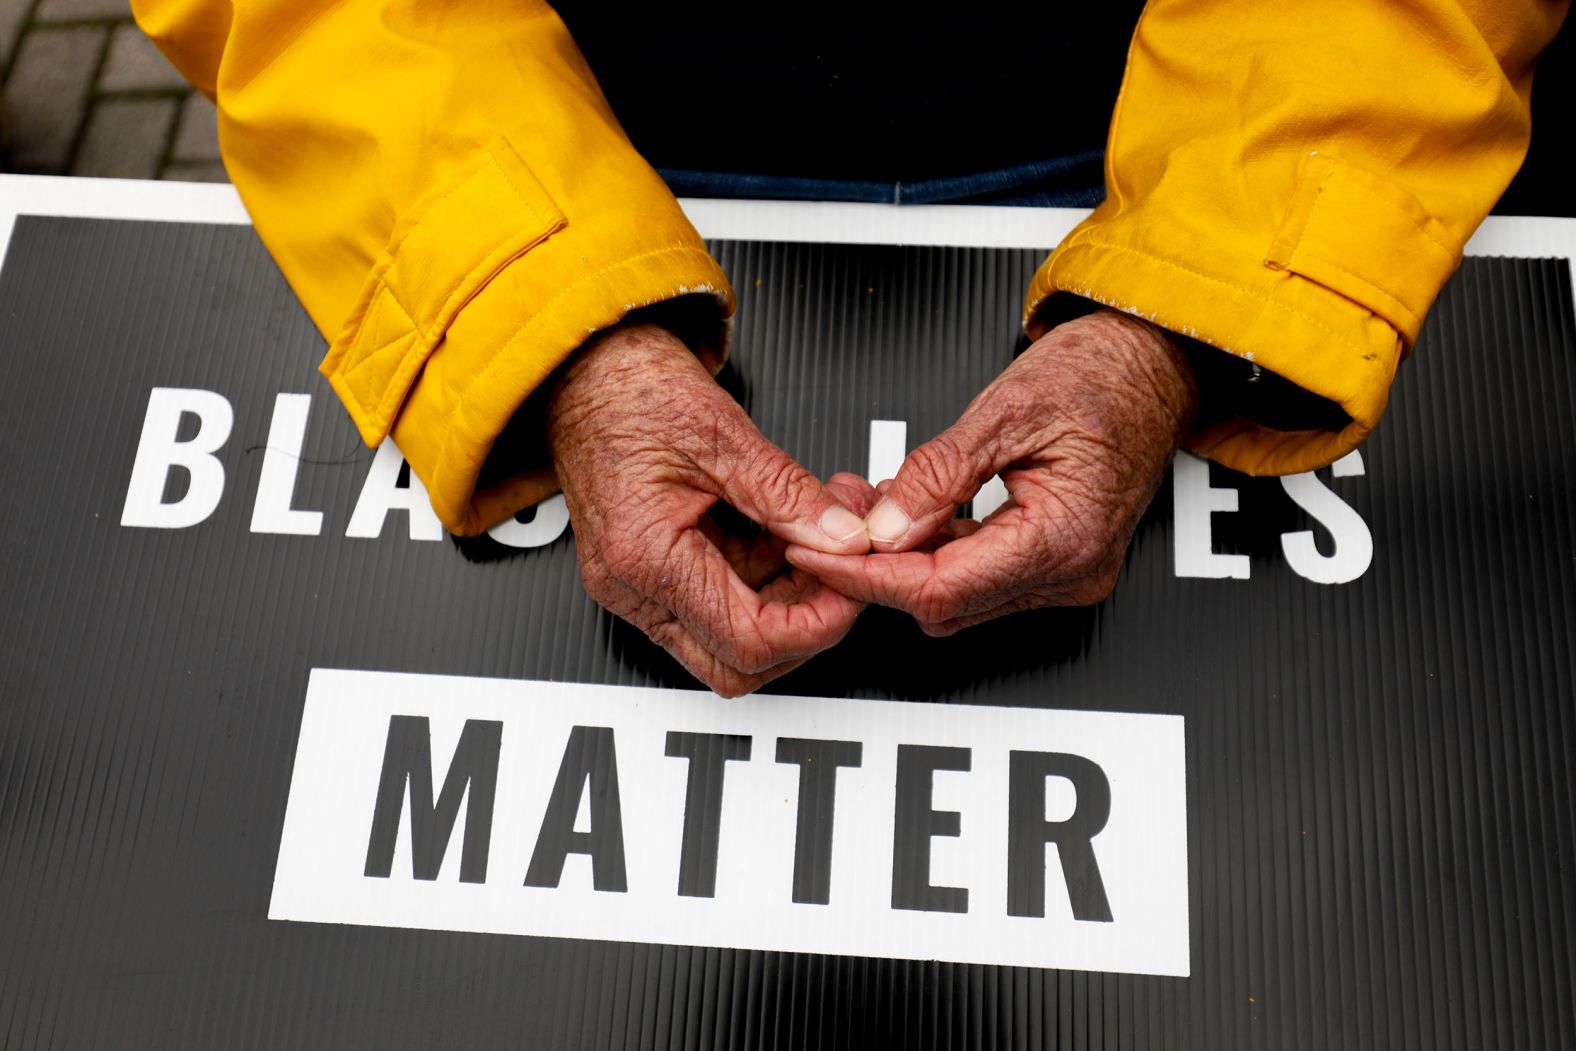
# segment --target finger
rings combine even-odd
[[[770,681],[797,668],[810,658],[805,657],[793,659],[755,673],[741,672],[705,649],[694,637],[676,625],[669,639],[661,645],[699,680],[719,695],[726,698],[735,698],[754,692]]]
[[[704,648],[738,670],[753,674],[793,658],[808,657],[836,643],[848,632],[859,610],[858,604],[827,588],[816,589],[797,602],[764,600],[737,575],[721,552],[696,529],[684,530],[664,558],[649,565],[629,583],[676,618]]]
[[[831,590],[821,580],[802,570],[792,568],[790,572],[772,581],[761,593],[763,600],[774,602],[789,603],[810,601],[819,590]],[[850,622],[864,611],[866,604],[839,594],[833,590],[833,594],[845,599],[850,605],[852,615]]]
[[[880,553],[863,556],[832,555],[791,544],[784,553],[790,564],[810,574],[834,591],[856,601],[885,605],[912,613],[921,601],[921,596],[935,579],[935,553],[918,551],[889,554]]]
[[[631,623],[662,648],[705,685],[724,697],[736,697],[753,691],[768,681],[797,667],[806,658],[796,658],[750,673],[739,670],[712,652],[678,621],[673,613],[626,585],[612,584],[599,595],[598,602],[612,614]]]
[[[787,542],[766,532],[753,529],[749,535],[739,535],[725,531],[708,516],[703,518],[697,527],[722,553],[735,573],[752,589],[758,591],[791,569],[783,555]]]
[[[827,480],[825,487],[842,504],[861,518],[871,510],[879,498],[878,491],[860,476],[849,472],[839,472]]]
[[[942,546],[977,532],[981,527],[981,521],[965,518],[955,518],[945,523],[915,550],[933,552]]]
[[[759,591],[763,601],[789,604],[808,600],[819,589],[824,587],[823,583],[808,573],[789,567],[789,572],[776,578]]]
[[[997,470],[998,443],[990,430],[979,425],[979,420],[966,417],[937,437],[915,449],[907,457],[879,503],[865,519],[872,550],[892,552],[912,550],[955,516],[958,505],[970,500]]]
[[[937,624],[986,612],[1026,594],[1039,594],[1042,604],[1081,604],[1089,588],[1087,567],[1071,563],[1071,548],[1060,538],[1053,519],[1016,507],[970,533],[932,552],[916,551],[860,557],[834,556],[791,545],[785,553],[790,563],[813,574],[834,590],[855,599],[899,608],[926,624]]]
[[[933,552],[943,545],[978,532],[982,525],[988,523],[1006,511],[1018,506],[1015,501],[1010,499],[994,510],[983,520],[967,518],[954,518],[943,524],[928,538],[914,549]]]
[[[1036,594],[1030,593],[1012,599],[992,609],[937,623],[917,622],[921,630],[929,636],[939,638],[950,636],[967,628],[1015,613],[1057,604],[1043,599]]]
[[[752,421],[736,406],[721,409],[712,443],[690,454],[733,507],[786,541],[830,552],[856,554],[870,550],[862,516],[846,508],[814,475],[760,433]]]
[[[647,634],[702,683],[720,696],[734,698],[753,692],[771,680],[796,668],[809,658],[796,658],[754,673],[743,672],[729,664],[710,651],[686,629],[669,614],[667,619],[659,623]]]
[[[782,556],[788,542],[768,532],[758,531],[751,526],[746,535],[729,532],[727,526],[716,517],[716,509],[703,517],[698,526],[706,537],[721,550],[735,571],[745,583],[758,592],[791,569]],[[843,505],[861,517],[869,511],[877,499],[874,488],[862,477],[843,471],[827,480],[824,487]],[[742,515],[732,516],[745,521]]]

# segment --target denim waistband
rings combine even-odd
[[[880,181],[846,180],[664,168],[656,170],[678,196],[729,198],[841,201],[900,204],[969,203],[1050,207],[1092,207],[1104,199],[1103,151],[1094,150],[966,175],[914,181]]]

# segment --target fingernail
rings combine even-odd
[[[838,542],[843,542],[864,531],[866,523],[858,516],[840,505],[833,505],[824,512],[820,520],[820,529],[831,539]]]
[[[894,502],[883,500],[866,519],[865,526],[872,540],[885,543],[895,543],[901,540],[910,529],[911,520]]]

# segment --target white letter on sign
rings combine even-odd
[[[201,523],[211,515],[222,499],[225,473],[223,465],[214,454],[226,443],[233,425],[233,408],[223,396],[207,390],[157,387],[151,391],[121,519],[122,526],[172,529],[185,528]],[[189,485],[183,497],[165,504],[163,496],[170,469],[180,466],[189,474]],[[177,440],[181,422],[188,413],[198,420],[197,433],[185,441]]]
[[[518,517],[512,517],[488,530],[488,535],[499,543],[510,547],[526,549],[544,546],[555,541],[563,534],[569,523],[569,517],[566,502],[561,493],[540,502],[534,508],[534,515],[529,522],[521,522]]]
[[[1312,471],[1280,478],[1283,488],[1296,503],[1330,532],[1336,548],[1330,556],[1322,555],[1316,547],[1312,531],[1306,530],[1281,535],[1282,547],[1289,564],[1301,576],[1319,584],[1344,584],[1358,579],[1371,565],[1373,554],[1372,534],[1361,516],[1321,482]],[[1333,463],[1331,473],[1336,478],[1364,475],[1361,453],[1355,450]]]
[[[251,532],[258,533],[316,536],[321,532],[322,511],[293,509],[292,503],[311,404],[311,395],[282,393],[277,396],[268,435],[251,524]]]
[[[403,456],[391,439],[385,439],[378,449],[360,494],[345,535],[351,538],[376,539],[380,535],[388,512],[392,510],[405,510],[409,517],[409,535],[412,540],[442,541],[443,529],[431,507],[425,486],[412,470],[409,475],[409,486],[401,489],[397,484],[400,469],[404,462]]]
[[[1175,573],[1178,577],[1248,579],[1250,575],[1250,558],[1240,554],[1219,554],[1213,551],[1211,516],[1218,512],[1235,512],[1238,506],[1238,490],[1210,487],[1208,463],[1185,452],[1178,452],[1173,469],[1174,530]]]

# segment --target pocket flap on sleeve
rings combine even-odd
[[[505,266],[568,224],[563,214],[518,153],[501,135],[481,150],[449,178],[428,193],[397,222],[387,248],[370,273],[347,324],[321,364],[321,369],[347,406],[364,441],[374,447],[386,437],[416,377],[460,309]]]
[[[1415,341],[1423,321],[1439,290],[1462,259],[1462,243],[1407,191],[1367,172],[1315,151],[1306,158],[1290,205],[1266,257],[1264,265],[1312,280],[1358,303],[1387,321],[1402,337],[1408,349]]]

